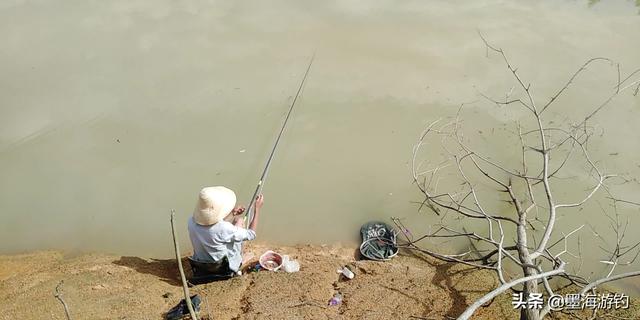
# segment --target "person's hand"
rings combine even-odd
[[[244,206],[239,206],[241,205],[237,206],[231,211],[233,215],[240,215],[244,213],[246,209],[245,208]]]
[[[244,227],[245,219],[245,217],[235,217],[233,221],[233,224],[238,227]]]
[[[264,196],[261,194],[257,196],[255,204],[257,209],[263,208],[262,207],[264,203]]]

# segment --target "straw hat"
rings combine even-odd
[[[236,203],[236,194],[231,190],[222,186],[218,186],[214,187],[205,187],[200,191],[198,201],[195,209],[193,213],[193,219],[197,224],[206,226],[215,224],[223,220],[233,209]]]

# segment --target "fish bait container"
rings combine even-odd
[[[259,261],[259,263],[264,269],[272,271],[277,271],[282,265],[282,263],[283,259],[281,255],[273,251],[269,250],[260,256]]]

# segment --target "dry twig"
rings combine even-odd
[[[67,320],[71,320],[71,317],[69,308],[67,304],[64,300],[62,296],[62,286],[64,282],[62,279],[56,286],[55,289],[54,297],[60,301],[63,306]]]

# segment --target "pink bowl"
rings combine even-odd
[[[273,251],[269,250],[260,256],[259,261],[259,262],[262,267],[263,268],[267,270],[274,271],[278,270],[282,265],[282,260],[283,260],[281,255]]]

